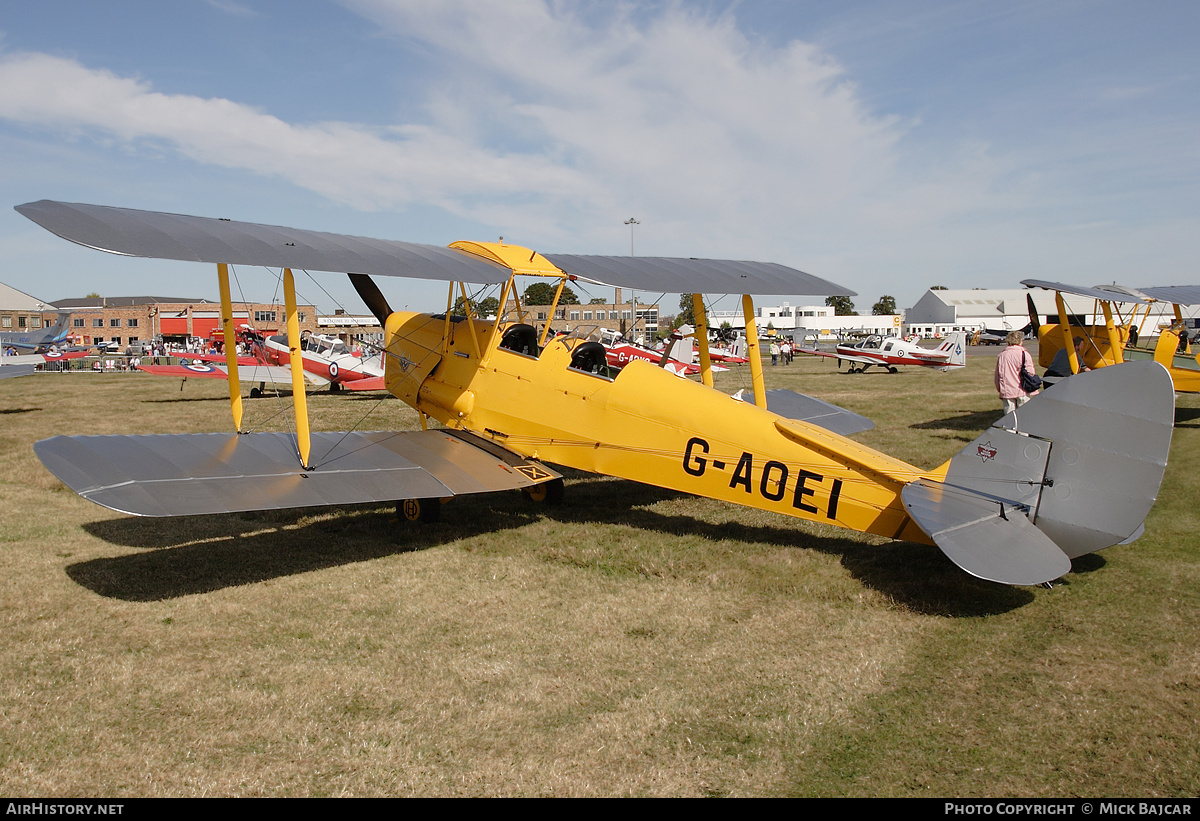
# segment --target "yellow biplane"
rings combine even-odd
[[[1078,374],[1082,366],[1098,368],[1129,361],[1152,360],[1162,364],[1170,372],[1176,392],[1200,393],[1200,355],[1195,355],[1187,341],[1181,342],[1181,335],[1187,333],[1181,305],[1200,304],[1200,289],[1186,286],[1153,287],[1138,290],[1115,285],[1086,287],[1031,279],[1022,281],[1022,285],[1054,291],[1059,322],[1043,324],[1030,305],[1031,321],[1036,328],[1039,344],[1039,366],[1050,367],[1059,351],[1066,350],[1072,373]],[[1172,305],[1173,316],[1160,326],[1153,346],[1135,344],[1130,329],[1143,324],[1153,311],[1166,304]],[[1090,322],[1069,312],[1063,294],[1086,297],[1095,301]],[[1082,339],[1083,363],[1078,362],[1072,339]]]
[[[387,388],[419,412],[423,431],[309,433],[298,355],[294,356],[296,435],[274,433],[55,437],[34,445],[43,463],[69,487],[94,502],[132,514],[162,516],[395,500],[409,518],[427,518],[450,496],[517,488],[538,500],[560,501],[565,488],[553,464],[599,473],[892,538],[937,545],[961,568],[982,578],[1013,584],[1041,584],[1069,572],[1071,558],[1137,537],[1161,483],[1172,433],[1174,397],[1166,371],[1149,361],[1072,378],[1002,419],[940,468],[928,471],[887,456],[841,435],[868,427],[860,417],[799,393],[766,390],[750,294],[847,294],[847,290],[788,267],[761,263],[690,259],[545,255],[509,244],[460,242],[446,248],[154,212],[44,201],[16,207],[19,212],[70,241],[119,254],[217,263],[226,333],[233,334],[228,282],[229,263],[283,268],[290,346],[299,349],[292,270],[348,272],[359,294],[385,327]],[[683,380],[649,362],[635,361],[610,377],[601,343],[578,334],[547,338],[518,304],[517,277],[548,277],[562,285],[576,279],[647,291],[692,293],[697,320],[706,317],[701,294],[743,293],[754,402],[741,401],[713,389],[706,328],[696,328],[703,381]],[[450,283],[445,314],[392,312],[371,275],[433,279]],[[456,289],[466,298],[465,282],[502,284],[501,306],[516,306],[497,320],[451,315]],[[242,425],[237,378],[229,380],[235,427]]]

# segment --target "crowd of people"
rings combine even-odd
[[[772,340],[769,347],[771,358],[771,364],[774,366],[781,362],[785,365],[791,364],[794,356],[795,346],[790,338],[784,338],[782,341]]]

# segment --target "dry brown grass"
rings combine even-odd
[[[1197,517],[1197,400],[1183,398],[1168,481],[1142,541],[1086,559],[1055,589],[1015,589],[974,581],[929,548],[890,543],[610,479],[571,475],[566,506],[546,510],[513,495],[457,500],[431,528],[404,527],[380,506],[151,521],[120,516],[79,499],[46,473],[32,455],[32,441],[54,434],[228,429],[221,384],[85,374],[0,381],[0,559],[6,579],[0,598],[0,794],[35,796],[345,795],[1195,795],[1200,785]],[[815,360],[768,370],[769,385],[802,389],[876,418],[880,428],[859,438],[929,467],[948,457],[998,414],[987,358],[973,358],[965,373],[846,376]],[[316,396],[313,413],[325,429],[353,425],[370,409],[366,429],[415,426],[413,413],[395,400]],[[268,399],[251,411],[267,427],[282,424]],[[721,378],[733,390],[747,378],[735,370]]]

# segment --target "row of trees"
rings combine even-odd
[[[679,312],[673,317],[663,316],[660,325],[660,336],[684,324],[695,325],[694,311],[690,294],[681,294],[679,298]],[[556,286],[546,282],[537,282],[527,287],[523,294],[523,302],[528,305],[548,305],[553,302]],[[858,315],[853,302],[848,296],[831,296],[826,298],[825,305],[835,308],[835,314],[839,316],[853,316]],[[472,311],[477,317],[498,314],[501,306],[495,296],[471,301]],[[884,294],[872,307],[872,315],[893,315],[897,313],[895,297]],[[561,305],[576,305],[581,304],[578,296],[569,286],[565,286],[559,300]],[[453,313],[466,315],[466,304],[461,296],[454,304]],[[588,304],[606,304],[606,300],[602,298],[591,298]],[[934,286],[934,289],[944,289],[944,286]]]
[[[825,305],[835,308],[835,315],[842,316],[854,316],[858,314],[853,303],[848,296],[831,296],[826,298]],[[895,299],[890,295],[883,295],[872,307],[872,315],[881,316],[897,314]]]

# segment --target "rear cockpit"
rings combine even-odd
[[[504,329],[496,349],[535,359],[541,359],[545,353],[556,349],[567,353],[567,370],[605,379],[613,378],[608,366],[606,347],[599,341],[601,328],[577,328],[569,333],[559,334],[550,338],[544,348],[540,346],[537,329],[531,324],[518,322]]]

